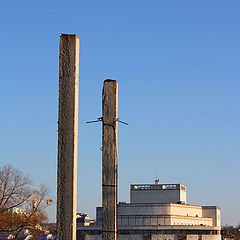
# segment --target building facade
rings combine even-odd
[[[179,184],[138,184],[130,186],[130,203],[122,202],[118,203],[118,239],[121,240],[142,240],[144,239],[159,240],[221,240],[221,235],[220,208],[216,206],[199,206],[187,204],[186,191],[186,186]],[[78,228],[78,239],[101,240],[102,208],[97,206],[96,213],[96,226]]]

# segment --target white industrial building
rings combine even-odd
[[[144,239],[159,240],[220,240],[221,238],[220,208],[216,206],[199,206],[187,204],[186,195],[186,186],[179,184],[158,184],[158,180],[153,184],[135,184],[130,186],[130,203],[120,202],[118,205],[118,240],[142,240]],[[102,208],[97,206],[96,221],[96,226],[82,227],[78,227],[78,239],[101,240]]]

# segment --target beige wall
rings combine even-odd
[[[158,235],[152,235],[152,236],[151,240],[167,240],[165,239],[170,240],[176,240],[177,238],[177,236],[168,234],[164,235],[156,234]]]
[[[200,206],[187,205],[181,204],[171,204],[171,206],[170,211],[172,215],[178,215],[198,217],[202,217],[202,207]]]
[[[198,240],[198,235],[187,235],[187,240]]]
[[[181,184],[180,185],[180,201],[187,203],[187,201],[186,188],[187,187]]]
[[[121,205],[121,203],[118,207],[118,216],[123,215],[162,215],[171,214],[171,208],[170,204],[164,204],[160,205],[152,204],[125,204]]]
[[[202,207],[200,206],[189,205],[183,204],[123,204],[118,206],[118,215],[165,215],[163,214],[170,215],[174,215],[191,216],[196,217],[196,215],[199,217],[203,217],[202,214]]]
[[[202,240],[221,240],[221,235],[202,235]]]
[[[210,218],[203,218],[195,217],[191,217],[185,216],[187,217],[179,216],[172,216],[171,219],[171,225],[200,225],[209,226],[213,226],[213,220]]]

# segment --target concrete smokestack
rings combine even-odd
[[[103,240],[117,240],[117,146],[118,124],[118,85],[116,81],[108,79],[104,81],[104,85],[102,95],[102,122],[103,126],[102,128],[103,132],[102,137],[102,146],[103,150],[102,155],[102,200],[103,214],[102,237]]]
[[[76,240],[76,216],[77,194],[77,164],[78,130],[78,117],[79,71],[79,39],[77,35],[62,34],[60,38],[59,61],[59,104],[58,127],[58,161],[57,184],[57,240]]]

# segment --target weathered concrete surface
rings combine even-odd
[[[102,156],[102,200],[103,214],[102,237],[103,240],[117,240],[117,144],[118,122],[117,123],[118,115],[118,85],[116,80],[104,80],[104,84],[102,96],[102,121],[103,125],[102,144],[103,149]]]
[[[70,35],[62,34],[60,38],[59,61],[59,104],[58,127],[58,168],[57,191],[57,240],[76,240],[76,217],[77,183],[77,157],[78,135],[78,108],[79,76],[79,38],[75,35]]]

